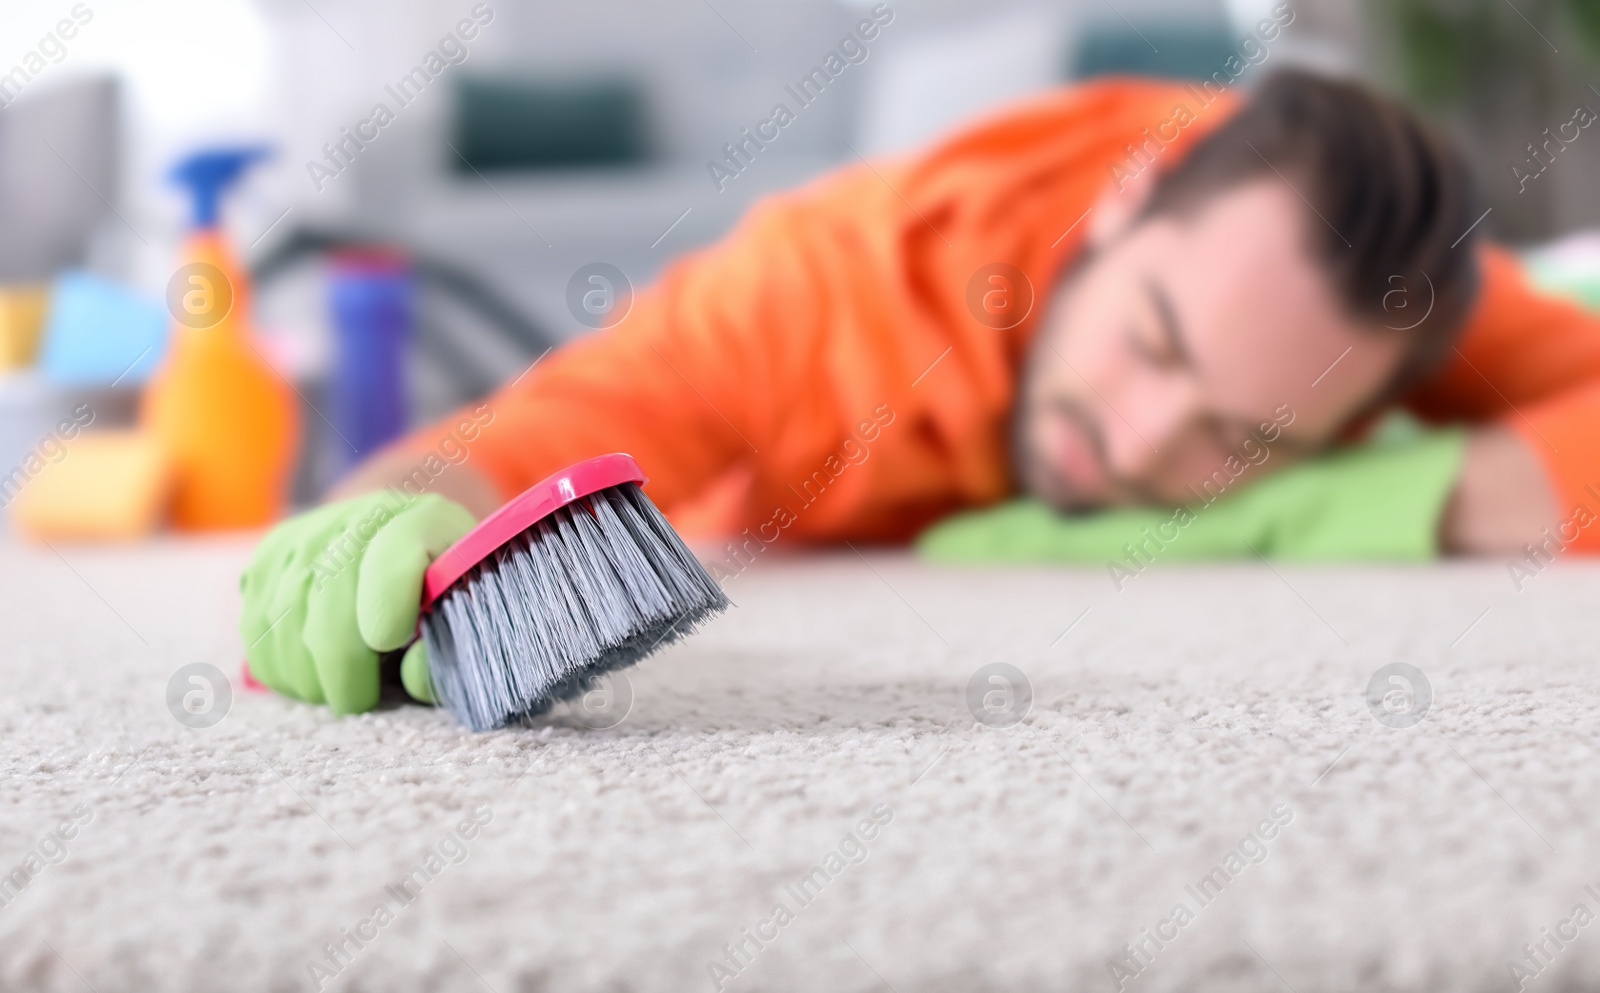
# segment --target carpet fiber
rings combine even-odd
[[[235,685],[227,716],[212,728],[188,728],[168,709],[168,683],[182,666],[203,662],[237,674],[236,585],[245,543],[172,543],[126,550],[4,548],[0,568],[7,692],[0,700],[6,786],[0,826],[0,987],[8,991],[420,990],[576,991],[1265,991],[1594,989],[1600,982],[1600,909],[1595,638],[1600,566],[1561,562],[1514,590],[1503,562],[1416,568],[1315,569],[1258,563],[1150,570],[1115,592],[1104,570],[952,570],[876,553],[766,560],[726,584],[738,606],[695,638],[633,669],[627,719],[561,709],[532,728],[473,736],[433,709],[398,704],[352,719]],[[1376,669],[1398,661],[1422,670],[1433,698],[1422,722],[1398,729],[1377,721],[1366,690]],[[973,674],[1002,662],[1026,677],[996,684]],[[1416,713],[1415,693],[1376,713]],[[1004,725],[1031,688],[1031,707],[1019,724]]]

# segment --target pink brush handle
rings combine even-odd
[[[517,536],[558,509],[596,492],[628,482],[645,483],[647,478],[633,458],[625,453],[612,453],[585,460],[552,475],[529,488],[480,522],[436,559],[425,572],[421,604],[425,610],[458,579]]]

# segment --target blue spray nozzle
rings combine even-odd
[[[263,145],[205,149],[191,154],[178,161],[168,176],[174,183],[188,187],[192,197],[194,227],[200,228],[215,227],[218,221],[221,196],[247,167],[271,155],[270,149]]]

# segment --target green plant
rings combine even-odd
[[[1439,107],[1469,102],[1478,88],[1509,78],[1544,80],[1562,64],[1581,58],[1589,69],[1600,59],[1600,0],[1390,0],[1372,5],[1380,18],[1387,19],[1393,29],[1401,84],[1416,101]]]

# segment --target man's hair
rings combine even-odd
[[[1473,239],[1466,235],[1475,218],[1469,170],[1454,148],[1401,105],[1358,84],[1285,69],[1266,78],[1235,115],[1198,141],[1190,152],[1157,180],[1143,216],[1189,212],[1215,193],[1252,179],[1280,177],[1307,203],[1308,248],[1327,274],[1335,295],[1350,315],[1367,326],[1392,328],[1413,338],[1407,357],[1377,401],[1389,399],[1434,372],[1450,348],[1477,294],[1478,276]]]

